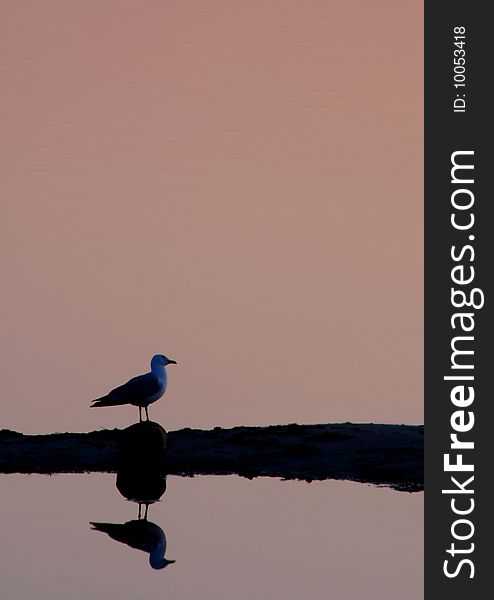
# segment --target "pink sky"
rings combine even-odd
[[[0,5],[0,53],[1,185],[0,266],[2,277],[0,372],[2,383],[0,426],[30,432],[125,426],[138,417],[135,407],[89,410],[89,401],[146,369],[152,353],[164,353],[176,359],[166,398],[150,408],[151,417],[169,429],[291,422],[370,421],[420,423],[422,419],[422,266],[423,173],[422,168],[422,4],[415,1],[199,1],[170,2],[115,0],[84,2],[11,0]]]

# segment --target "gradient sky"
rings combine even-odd
[[[2,276],[0,372],[2,387],[0,426],[33,433],[124,426],[138,417],[135,407],[89,410],[89,401],[146,369],[151,355],[159,351],[175,358],[166,399],[151,407],[151,417],[169,428],[331,421],[422,422],[422,207],[423,203],[422,138],[423,49],[422,3],[415,1],[237,0],[129,1],[4,0],[0,3],[1,167],[0,269]]]

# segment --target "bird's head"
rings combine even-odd
[[[166,356],[161,354],[158,354],[153,356],[151,362],[151,366],[153,366],[153,364],[159,365],[166,366],[170,364],[177,364],[176,361],[171,359]]]
[[[157,559],[153,559],[151,554],[149,561],[151,567],[156,570],[163,569],[169,565],[170,564],[172,564],[176,562],[175,560],[169,560],[163,557],[164,558]]]

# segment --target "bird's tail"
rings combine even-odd
[[[126,403],[120,400],[109,395],[108,395],[92,401],[91,403],[91,407],[105,407],[116,406],[121,405]]]

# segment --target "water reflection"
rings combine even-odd
[[[116,481],[116,486],[121,495],[126,499],[133,502],[139,503],[140,507],[143,503],[146,507],[155,502],[159,501],[166,491],[166,477],[159,471],[149,469],[143,470],[138,467],[132,467],[128,468],[122,468],[118,471]]]
[[[164,531],[167,540],[166,559],[176,559],[177,563],[158,571],[149,566],[149,554],[112,539],[105,533],[91,530],[90,522],[121,524],[138,519],[138,505],[125,500],[115,488],[116,474],[91,474],[29,475],[0,475],[0,494],[2,501],[0,560],[1,599],[16,600],[69,598],[73,600],[187,599],[218,600],[250,600],[257,598],[296,600],[320,597],[330,587],[332,597],[339,600],[416,600],[423,595],[423,493],[405,494],[388,489],[342,481],[304,482],[259,478],[251,480],[234,476],[180,477],[167,475],[167,489],[160,502],[149,505],[148,519]]]
[[[165,468],[161,459],[166,443],[166,434],[160,425],[150,422],[143,422],[130,427],[125,431],[119,448],[120,464],[116,479],[116,488],[124,498],[138,504],[138,518],[124,523],[90,522],[93,530],[105,533],[112,539],[133,548],[149,553],[149,564],[154,569],[162,569],[176,561],[165,558],[167,543],[164,531],[156,524],[148,520],[148,510],[150,505],[160,500],[166,491],[166,477]],[[149,442],[157,431],[159,441],[157,445]]]
[[[165,558],[167,543],[166,537],[164,532],[158,525],[147,520],[147,513],[144,517],[121,524],[91,522],[92,529],[98,531],[106,533],[112,539],[125,544],[135,549],[141,550],[149,554],[149,564],[154,569],[162,569],[176,561]]]

